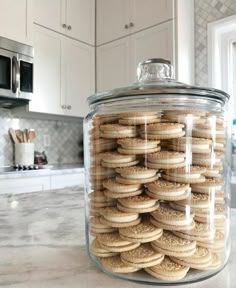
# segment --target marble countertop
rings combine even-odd
[[[77,163],[75,164],[63,164],[45,165],[45,167],[41,169],[37,170],[17,171],[5,172],[0,170],[0,180],[3,179],[12,179],[26,177],[33,177],[51,175],[69,174],[74,173],[83,173],[84,171],[84,165],[81,163]],[[2,170],[4,170],[3,168],[2,166]]]
[[[83,196],[83,188],[76,187],[72,189],[53,190],[44,192],[13,195],[5,194],[0,196],[0,280],[0,287],[23,288],[94,288],[121,288],[147,288],[151,286],[137,284],[113,278],[99,271],[91,262],[86,254],[84,225]],[[193,288],[236,288],[236,210],[232,210],[232,250],[229,264],[217,275],[205,281],[190,285]],[[189,285],[177,287],[187,288]]]

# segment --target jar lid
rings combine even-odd
[[[94,103],[95,104],[103,103],[112,100],[117,100],[127,96],[136,95],[134,96],[143,95],[171,94],[178,95],[199,96],[205,98],[214,100],[221,104],[222,106],[229,100],[230,96],[225,92],[221,90],[212,88],[188,85],[180,82],[177,82],[174,77],[174,70],[172,65],[170,61],[164,59],[156,58],[152,58],[154,59],[149,59],[143,62],[139,63],[137,70],[137,81],[130,86],[115,89],[103,92],[98,93],[89,97],[88,98],[88,103],[91,107]]]

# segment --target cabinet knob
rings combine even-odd
[[[72,27],[70,25],[66,28],[69,30],[72,30]]]
[[[62,109],[66,109],[66,105],[62,105],[61,107]]]
[[[69,110],[72,108],[71,105],[68,105],[67,108]]]
[[[129,25],[127,24],[125,24],[124,28],[127,29],[129,28]]]
[[[62,24],[62,25],[63,28],[67,28],[67,25],[66,24]]]
[[[132,22],[130,22],[129,27],[134,27],[134,23]]]

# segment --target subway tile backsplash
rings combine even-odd
[[[0,156],[0,166],[7,166],[13,164],[13,145],[8,134],[8,129],[11,127],[17,129],[26,129],[34,128],[36,133],[35,146],[35,150],[42,152],[45,151],[48,158],[49,164],[81,163],[83,162],[83,132],[82,119],[66,121],[52,120],[45,120],[18,118],[14,118],[11,114],[11,112],[0,108],[0,145],[1,149]],[[44,135],[50,135],[51,143],[49,147],[44,147]]]

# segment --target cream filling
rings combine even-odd
[[[149,188],[149,191],[155,194],[162,196],[180,196],[184,194],[186,190],[176,191],[175,191],[169,192],[171,191],[163,192],[163,191],[161,192],[157,191],[157,192]]]
[[[209,173],[214,174],[214,175],[219,174],[219,170],[212,170],[208,169],[208,171],[207,169],[205,173]]]
[[[133,145],[131,146],[127,145],[123,145],[121,146],[125,149],[133,149],[131,150],[135,149],[140,150],[149,149],[156,148],[157,146],[157,144],[156,143],[152,144],[154,143],[145,143],[147,144],[142,144],[142,146],[137,146]]]
[[[107,131],[103,130],[101,131],[105,134],[117,134],[132,133],[136,133],[134,132],[136,131],[132,130],[126,129],[128,130],[111,130]]]
[[[222,190],[222,186],[218,186],[210,187],[202,186],[198,185],[200,186],[196,185],[198,186],[195,185],[196,188],[201,189],[201,191],[208,192]]]
[[[146,172],[148,173],[138,174],[123,174],[122,172],[121,176],[125,178],[132,179],[144,179],[154,177],[156,174],[156,172],[148,172],[150,173]]]
[[[148,115],[144,116],[134,116],[124,117],[121,119],[128,120],[148,120],[157,119],[157,115]]]
[[[180,147],[184,148],[185,150],[185,148],[190,146],[195,149],[199,149],[204,150],[209,149],[209,144],[195,144],[187,143],[185,144],[181,144]]]
[[[157,130],[152,131],[152,130],[147,131],[148,134],[155,134],[159,135],[160,133],[160,135],[167,134],[173,134],[182,132],[182,128],[179,128],[175,129],[170,129],[157,131]]]
[[[224,131],[218,130],[210,130],[212,129],[207,130],[203,129],[199,129],[195,128],[194,131],[197,132],[208,134],[215,135],[224,135]]]
[[[122,203],[122,206],[129,208],[147,208],[152,207],[156,204],[150,203],[146,203],[146,204],[144,203],[140,203],[132,204],[128,203],[130,204],[123,203],[125,204]]]
[[[111,189],[107,189],[112,192],[122,193],[133,192],[138,191],[138,188],[131,187],[127,187],[130,185],[126,185],[126,187],[122,189],[125,189],[123,190],[122,190],[119,188],[116,189],[116,187],[112,187]]]
[[[172,173],[168,173],[168,175],[175,177],[189,179],[196,179],[201,177],[201,176],[200,172],[198,175],[198,173],[194,174],[182,174]]]
[[[128,163],[134,161],[135,161],[135,157],[128,157],[130,158],[120,159],[103,159],[104,162],[111,163]]]
[[[187,218],[189,219],[180,220],[174,219],[176,220],[162,220],[161,218],[160,222],[165,224],[172,225],[177,225],[175,224],[180,225],[190,225],[192,222],[193,221],[192,218]]]
[[[224,144],[220,143],[214,143],[213,146],[220,148],[224,148]]]
[[[208,208],[210,204],[209,203],[203,204],[195,204],[191,203],[190,205],[189,203],[190,207],[195,208]]]
[[[135,215],[119,216],[107,216],[107,215],[103,217],[109,221],[122,223],[123,222],[130,222],[138,219],[139,215],[137,214],[133,214]]]
[[[173,164],[180,163],[184,161],[184,158],[173,158],[175,159],[170,158],[168,159],[149,159],[150,162],[160,164]]]
[[[204,214],[200,214],[198,212],[196,216],[198,217],[213,219],[223,220],[225,219],[225,215],[219,215],[212,213],[206,214],[208,215]]]

